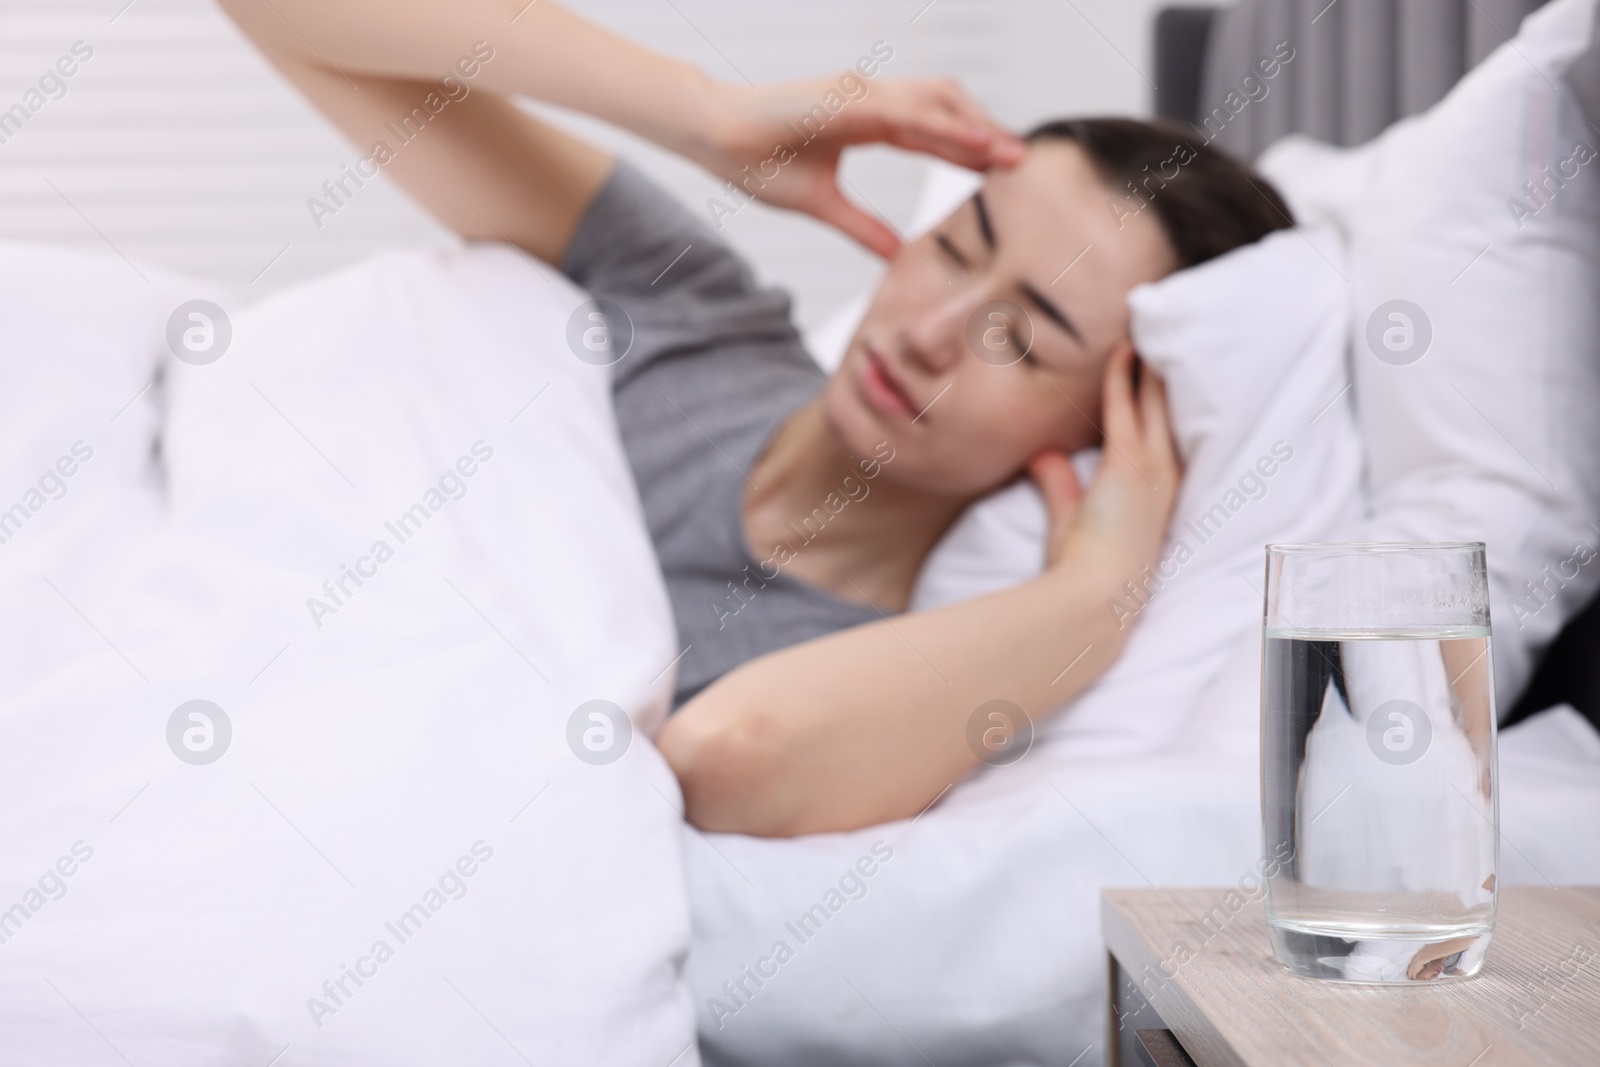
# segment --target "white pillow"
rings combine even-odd
[[[1352,366],[1360,425],[1367,449],[1372,517],[1343,533],[1353,540],[1483,540],[1488,544],[1497,691],[1505,710],[1527,682],[1537,655],[1600,585],[1600,534],[1592,523],[1600,513],[1600,163],[1594,160],[1599,143],[1562,77],[1575,58],[1594,47],[1595,0],[1557,0],[1526,18],[1517,39],[1499,48],[1429,112],[1394,126],[1373,144],[1349,154],[1290,142],[1266,154],[1261,168],[1281,184],[1295,209],[1334,219],[1347,232],[1352,299]],[[1549,180],[1550,196],[1534,198],[1525,183]],[[1567,177],[1546,179],[1544,166]]]

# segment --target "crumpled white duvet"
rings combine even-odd
[[[682,966],[689,938],[676,783],[645,736],[665,714],[675,654],[669,610],[610,414],[607,374],[570,356],[561,329],[582,294],[503,247],[383,258],[248,307],[118,260],[0,245],[0,510],[0,732],[0,1063],[226,1065],[525,1063],[680,1065],[699,1062]],[[180,303],[204,295],[231,311],[232,343],[220,361],[197,367],[166,356],[166,318]],[[584,763],[569,748],[569,716],[590,699],[610,700],[633,715],[633,743],[611,764]],[[195,699],[222,709],[199,720],[173,713]],[[226,747],[214,763],[188,763],[178,755]]]

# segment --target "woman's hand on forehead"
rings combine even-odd
[[[893,255],[901,243],[895,229],[845,197],[838,186],[838,163],[845,148],[877,142],[929,154],[977,171],[1017,164],[1025,153],[1024,141],[997,125],[957,82],[947,79],[888,79],[864,74],[880,66],[865,55],[856,68],[836,77],[758,87],[720,86],[712,120],[701,143],[682,146],[684,153],[731,184],[729,209],[734,212],[749,197],[811,215],[833,226],[883,258]]]

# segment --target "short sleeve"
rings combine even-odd
[[[627,162],[619,160],[594,198],[569,243],[561,270],[594,298],[613,302],[628,318],[626,329],[612,326],[613,344],[626,333],[628,348],[613,370],[618,384],[663,357],[715,350],[731,345],[772,344],[802,353],[791,319],[789,298],[779,290],[761,287],[741,257],[685,207]]]

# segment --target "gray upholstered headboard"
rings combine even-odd
[[[1438,101],[1467,70],[1516,33],[1521,20],[1545,0],[1239,0],[1232,6],[1169,7],[1156,21],[1157,114],[1200,127],[1233,154],[1253,159],[1278,138],[1295,131],[1340,146],[1364,143],[1398,119],[1422,111]],[[1248,90],[1258,96],[1234,115],[1224,105],[1230,93],[1246,97],[1245,78],[1259,75],[1260,61],[1280,56],[1285,43],[1294,56],[1265,87]]]

